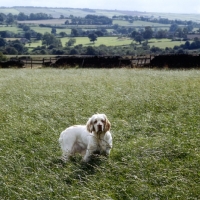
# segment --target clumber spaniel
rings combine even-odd
[[[60,135],[59,142],[63,153],[63,157],[64,161],[67,161],[70,155],[74,155],[76,153],[80,153],[85,156],[83,158],[84,163],[89,161],[91,156],[94,152],[98,151],[102,154],[104,154],[109,155],[112,147],[112,137],[110,131],[111,124],[110,123],[105,114],[95,114],[87,121],[86,125],[75,125],[70,127],[63,131]]]

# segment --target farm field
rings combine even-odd
[[[111,17],[115,15],[117,16],[122,15],[136,15],[151,16],[172,19],[191,20],[197,22],[199,22],[199,14],[195,14],[167,13],[161,13],[157,12],[157,13],[146,12],[134,11],[130,11],[110,10],[103,10],[95,9],[91,10],[74,8],[60,8],[36,7],[18,7],[6,8],[0,7],[0,13],[8,14],[10,13],[14,14],[18,14],[21,12],[26,13],[24,14],[29,15],[31,13],[45,13],[49,15],[51,15],[55,18],[59,18],[61,14],[67,17],[71,15],[77,16],[84,17],[89,14],[103,15],[106,16]]]
[[[88,37],[73,37],[76,41],[75,45],[83,44],[81,45],[86,46],[96,46],[103,45],[112,46],[127,45],[131,44],[132,40],[130,38],[126,38],[110,37],[99,37],[95,43],[91,42],[90,41]],[[34,47],[40,46],[42,45],[41,41],[34,41],[29,45],[30,44],[25,45],[28,47]],[[60,38],[63,46],[65,46],[65,44],[71,37],[63,37],[65,38]]]
[[[14,26],[10,27],[12,26],[0,26],[0,31],[10,31],[16,33],[23,32],[23,30]]]
[[[146,26],[151,26],[153,28],[165,29],[168,30],[170,26],[170,25],[161,24],[159,23],[155,23],[143,21],[137,20],[139,21],[135,21],[132,23],[127,22],[129,21],[119,20],[113,20],[113,24],[119,24],[121,26],[125,26],[138,27],[142,27],[144,28]]]
[[[153,46],[158,47],[164,49],[167,47],[172,48],[175,46],[180,46],[181,44],[185,44],[185,41],[173,41],[170,39],[150,39],[148,45],[150,45],[151,48]]]
[[[168,30],[170,26],[171,25],[168,25],[157,23],[142,21],[138,20],[133,22],[134,23],[129,23],[128,21],[122,20],[113,20],[113,24],[118,24],[120,26],[138,27],[152,26],[153,28],[166,29]],[[31,20],[19,21],[17,22],[22,24],[24,23],[27,24],[43,24],[60,25],[64,25],[67,19],[51,19],[47,20]],[[95,25],[79,25],[74,27],[83,27],[85,26],[86,28]],[[66,25],[65,25],[66,27],[68,26]]]
[[[95,43],[91,42],[90,41],[88,37],[74,37],[76,40],[75,46],[76,45],[82,44],[84,46],[98,46],[102,45],[111,46],[116,46],[129,45],[132,43],[136,43],[135,41],[129,38],[124,37],[120,38],[116,37],[99,37]],[[151,48],[153,46],[161,48],[171,47],[172,48],[177,45],[180,45],[185,43],[185,41],[172,41],[169,39],[150,39],[148,44]],[[33,42],[29,45],[28,43],[26,46],[32,48],[43,45],[42,44],[41,41],[31,41]],[[63,46],[65,46],[65,43],[71,38],[69,37],[63,37],[65,38],[60,38]]]
[[[43,27],[36,26],[32,27],[31,28],[31,29],[37,32],[44,34],[46,32],[51,33],[52,28],[47,27]],[[66,28],[60,29],[57,28],[56,31],[57,34],[61,33],[59,32],[64,32],[69,35],[70,33],[71,35],[71,29]]]
[[[51,19],[47,20],[30,20],[18,21],[18,23],[25,24],[47,24],[56,25],[60,25],[65,23],[66,19]]]
[[[199,144],[200,138],[199,130],[200,112],[200,70],[162,70],[110,69],[48,69],[0,69],[0,122],[1,126],[0,133],[1,137],[0,142],[1,161],[0,170],[0,200],[11,199],[113,199],[200,199],[200,148]],[[65,165],[60,159],[61,152],[58,143],[60,132],[70,125],[77,124],[85,124],[90,116],[97,112],[106,114],[111,123],[111,131],[113,135],[113,148],[108,159],[100,156],[87,164],[81,163],[81,157],[77,155]]]
[[[192,21],[199,23],[200,21],[199,16],[200,18],[200,14],[194,14],[190,13],[192,14],[176,13],[161,13],[157,12],[159,13],[147,13],[147,15],[153,15],[154,17],[158,17],[167,18],[171,20],[178,19],[189,21],[191,20]]]

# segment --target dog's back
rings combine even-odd
[[[73,154],[77,152],[78,153],[83,153],[87,148],[88,143],[90,135],[91,135],[87,130],[85,125],[77,125],[69,127],[63,131],[60,135],[59,141],[63,154]]]

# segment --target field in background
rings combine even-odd
[[[81,44],[84,46],[98,46],[102,45],[111,46],[118,46],[129,45],[132,43],[137,44],[139,47],[140,45],[133,40],[129,38],[125,37],[120,37],[122,38],[116,37],[99,37],[95,43],[91,42],[90,41],[88,37],[72,37],[76,39],[76,41],[75,45],[77,45]],[[151,48],[153,46],[158,47],[164,49],[167,47],[171,47],[172,48],[177,45],[180,45],[185,43],[185,41],[173,41],[169,39],[150,39],[148,45],[150,45]],[[27,48],[28,47],[32,48],[43,45],[41,41],[34,41],[30,44],[26,44]],[[60,38],[63,46],[65,46],[65,43],[71,38],[69,37],[63,37],[65,38]]]
[[[0,7],[0,13],[8,14],[10,13],[14,14],[18,14],[22,12],[28,15],[31,13],[45,13],[51,15],[55,18],[59,18],[61,14],[67,17],[71,15],[77,16],[84,17],[89,14],[104,15],[110,17],[114,16],[115,15],[119,16],[120,15],[134,15],[141,16],[139,15],[146,16],[150,16],[166,18],[175,20],[176,19],[187,20],[191,20],[196,22],[200,22],[199,18],[200,14],[193,14],[163,13],[152,13],[148,12],[132,11],[109,10],[90,9],[90,10],[85,9],[69,8],[62,8],[56,7],[58,8],[42,7],[22,7],[4,8]]]
[[[47,69],[23,69],[19,70],[13,69],[0,69],[0,122],[1,126],[0,133],[1,137],[0,142],[1,161],[0,170],[0,199],[7,199],[134,199],[200,199],[200,150],[199,143],[200,137],[199,133],[200,127],[200,72],[196,70],[180,71],[156,70],[104,69],[69,69],[65,70]],[[68,126],[75,124],[85,124],[89,117],[96,112],[105,113],[108,117],[112,124],[111,130],[113,135],[113,147],[109,160],[101,157],[88,164],[81,163],[81,157],[77,156],[68,163],[64,165],[60,159],[61,152],[58,143],[59,133]]]
[[[45,13],[49,15],[51,15],[55,18],[59,18],[61,14],[67,17],[71,15],[77,16],[84,17],[89,14],[104,15],[110,17],[111,17],[114,15],[121,15],[123,14],[119,11],[112,10],[114,11],[106,10],[91,10],[94,12],[87,11],[87,9],[83,10],[84,9],[68,8],[60,8],[42,7],[15,7],[11,8],[0,8],[0,13],[10,14],[8,13],[18,14],[21,12],[26,13],[24,14],[28,15],[31,13]]]

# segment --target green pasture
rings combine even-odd
[[[149,13],[151,12],[145,14],[145,15],[157,17],[168,18],[166,19],[174,20],[176,19],[184,21],[184,20],[187,21],[191,21],[189,20],[196,22],[198,22],[199,24],[200,20],[200,14],[196,14],[190,13],[191,14],[177,13],[158,13],[160,12],[154,13]]]
[[[59,7],[55,8],[47,7],[16,7],[14,8],[0,8],[0,13],[8,14],[10,13],[14,14],[18,14],[21,12],[25,13],[26,15],[30,15],[30,13],[45,13],[49,15],[51,15],[55,18],[59,18],[61,14],[62,15],[65,15],[63,16],[68,17],[71,15],[82,17],[84,17],[89,14],[102,15],[106,16],[111,17],[114,15],[121,15],[123,14],[119,11],[112,10],[114,11],[106,10],[101,10],[97,9],[96,11],[94,8],[93,12],[89,12],[85,10],[76,8],[63,8]]]
[[[17,23],[22,24],[28,24],[26,25],[31,26],[35,25],[36,26],[40,24],[43,24],[48,25],[46,24],[53,26],[59,26],[64,24],[66,20],[67,19],[48,19],[46,20],[31,20],[17,21]]]
[[[129,44],[134,43],[137,45],[140,45],[133,40],[129,38],[123,37],[122,38],[116,37],[99,37],[95,43],[91,42],[90,41],[88,37],[72,37],[77,40],[76,41],[75,45],[77,45],[81,44],[84,46],[98,46],[103,45],[110,46],[114,46],[131,45]],[[149,44],[151,48],[153,46],[158,47],[163,49],[167,47],[168,47],[172,48],[177,45],[178,46],[185,43],[185,41],[172,41],[169,39],[152,39],[148,41],[148,46]],[[28,44],[25,46],[34,48],[35,47],[43,45],[41,41],[35,41],[37,40],[33,41],[32,41],[30,45]],[[65,46],[65,43],[68,42],[71,37],[63,37],[65,38],[60,38],[63,46]]]
[[[67,17],[71,15],[77,16],[84,17],[89,14],[103,15],[106,16],[111,17],[115,15],[117,16],[121,15],[125,15],[127,14],[123,11],[117,10],[104,10],[94,9],[93,12],[89,12],[85,10],[76,8],[62,8],[56,7],[58,8],[42,7],[24,7],[2,8],[1,6],[0,11],[0,13],[8,14],[10,13],[14,14],[18,14],[21,12],[22,12],[28,15],[31,13],[45,13],[51,15],[55,18],[59,18],[61,14]],[[173,13],[162,13],[156,12],[158,13],[143,12],[142,15],[158,17],[166,18],[175,20],[176,19],[187,20],[187,21],[191,20],[197,22],[199,22],[199,14],[193,14]]]
[[[0,31],[9,31],[15,33],[23,32],[23,30],[19,28],[18,28],[15,26],[0,26]]]
[[[149,22],[143,21],[137,20],[139,21],[134,21],[133,23],[127,22],[129,21],[119,20],[113,20],[113,24],[119,24],[121,26],[127,26],[138,27],[142,27],[151,26],[153,28],[157,28],[155,27],[164,29],[169,29],[169,26],[171,25],[166,25],[162,24]]]
[[[1,6],[0,10],[0,14],[1,13],[7,14],[6,15],[10,13],[14,15],[18,15],[19,13],[19,11],[17,9],[13,8],[2,8]]]
[[[154,46],[157,47],[164,49],[167,47],[172,48],[175,46],[180,46],[181,44],[185,44],[185,41],[173,41],[170,39],[151,39],[147,42],[150,42],[147,44],[151,46],[150,47]]]
[[[37,199],[61,200],[68,199],[100,199],[127,200],[136,199],[140,200],[167,199],[196,200],[200,198],[200,133],[200,70],[170,70],[106,69],[31,69],[0,69],[0,122],[1,126],[0,133],[0,156],[1,160],[0,171],[0,200]],[[111,124],[111,132],[113,136],[113,146],[110,157],[96,156],[88,163],[82,163],[80,154],[75,156],[65,164],[61,159],[61,152],[58,142],[59,135],[66,127],[76,124],[86,124],[88,118],[97,112],[106,114]]]
[[[55,10],[47,7],[19,7],[15,9],[17,10],[17,11],[25,13],[26,15],[30,15],[32,13],[44,13],[48,15],[52,15],[55,19],[56,18],[60,17],[61,13],[56,12]]]
[[[131,44],[132,40],[128,38],[109,37],[99,37],[95,43],[91,42],[90,41],[88,37],[72,37],[77,40],[76,41],[75,45],[83,44],[81,45],[86,46],[97,46],[101,45],[114,46],[128,45]],[[37,40],[33,41],[32,41],[30,45],[28,44],[25,46],[30,47],[34,47],[41,46],[42,42],[40,41],[35,41]],[[65,43],[68,42],[71,37],[63,37],[65,38],[60,38],[61,41],[63,46],[65,46]]]
[[[94,43],[90,41],[88,37],[75,37],[76,41],[75,45],[82,44],[85,46],[92,46],[90,45],[95,46],[103,45],[110,46],[115,46],[128,45],[133,41],[127,38],[110,37],[99,37]],[[64,44],[71,38],[61,38],[62,44]]]
[[[30,28],[36,32],[41,33],[43,34],[47,32],[50,33],[51,33],[52,28],[47,27],[33,26]],[[62,29],[56,28],[56,33],[59,34],[60,32],[64,32],[69,35],[70,33],[71,35],[71,29],[65,28]]]

